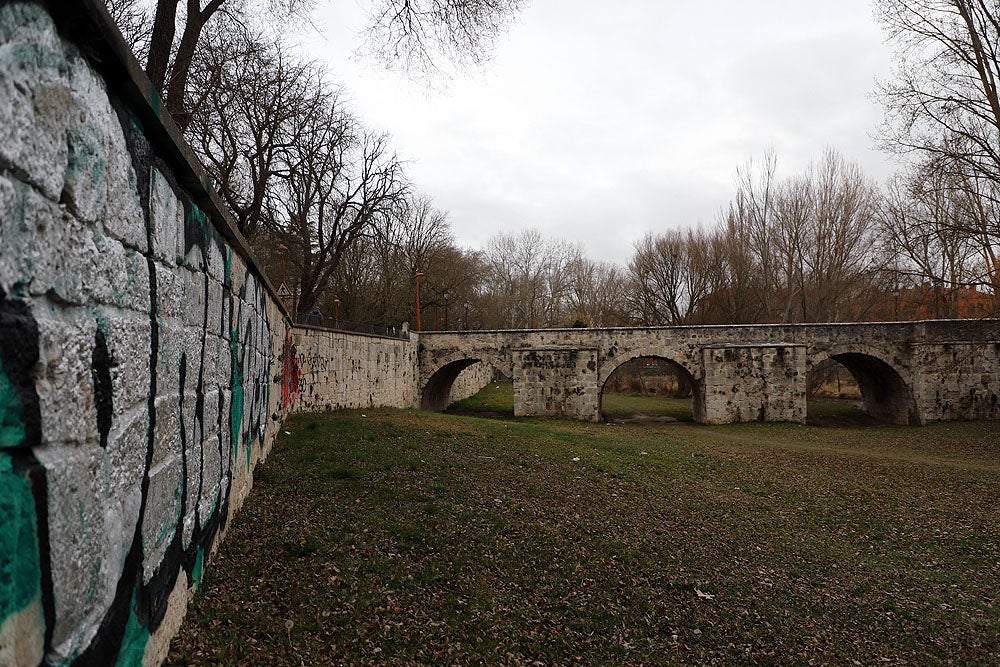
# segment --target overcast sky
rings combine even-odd
[[[383,69],[376,62],[351,56],[362,44],[359,33],[366,23],[366,0],[325,1],[316,16],[319,32],[302,36],[308,55],[327,61],[356,114],[374,129],[389,132],[415,186],[448,213],[458,243],[476,249],[495,233],[533,227],[548,235],[581,242],[590,258],[627,263],[634,242],[648,231],[713,223],[733,194],[736,167],[774,147],[780,175],[797,174],[829,144],[863,165],[872,178],[884,179],[893,165],[871,146],[882,113],[871,97],[876,77],[887,77],[890,57],[868,0],[705,0],[696,3],[673,0],[535,0],[501,39],[486,70],[463,73],[435,89]]]

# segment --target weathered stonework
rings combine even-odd
[[[844,363],[859,380],[870,412],[895,422],[1000,418],[1000,322],[978,322],[425,333],[401,340],[294,327],[170,121],[158,117],[158,98],[112,27],[101,0],[41,4],[26,0],[0,3],[0,665],[159,664],[182,619],[189,595],[251,486],[255,467],[265,456],[288,412],[383,406],[441,408],[475,392],[499,373],[515,379],[515,413],[597,420],[604,383],[620,364],[642,355],[670,359],[695,386],[696,416],[704,422],[804,418],[804,374],[827,357]]]
[[[115,31],[101,0],[43,4],[25,0],[0,5],[0,666],[50,664],[160,664],[185,612],[189,593],[251,487],[255,465],[266,456],[283,417],[291,411],[418,404],[416,342],[294,327],[170,120],[160,118],[157,96]],[[481,365],[458,377],[451,392],[457,397],[473,394],[492,377],[492,368]],[[86,53],[74,40],[86,39]]]
[[[597,348],[556,347],[518,348],[512,352],[512,375],[514,386],[515,416],[565,417],[595,421],[599,419],[599,399],[597,387]]]
[[[0,571],[12,574],[12,589],[0,589],[0,665],[138,662],[159,663],[203,564],[251,487],[251,469],[266,453],[283,411],[280,396],[283,313],[264,288],[259,273],[218,231],[226,222],[212,218],[178,182],[187,165],[166,159],[144,125],[152,121],[107,87],[101,75],[39,4],[23,2],[0,5],[0,354],[4,434],[0,438],[0,507],[17,506],[16,528],[5,511],[2,534],[17,536],[0,550]]]
[[[342,408],[367,408],[376,406],[411,407],[417,403],[416,382],[416,345],[409,340],[362,335],[299,326],[293,332],[294,352],[302,388],[289,406],[295,413]]]
[[[703,412],[695,417],[705,423],[724,423],[754,421],[781,421],[804,422],[806,417],[806,364],[805,347],[797,345],[772,345],[768,346],[727,346],[702,348],[704,373],[703,392]]]
[[[922,423],[952,419],[1000,419],[999,320],[887,323],[717,326],[423,333],[419,353],[421,406],[432,408],[440,402],[434,396],[447,393],[450,370],[475,361],[489,364],[514,380],[515,414],[559,415],[584,420],[598,419],[604,384],[617,367],[638,357],[657,357],[671,361],[693,386],[695,419],[708,424],[758,420],[804,422],[806,411],[805,387],[808,371],[830,358],[844,365],[858,380],[868,413],[891,423]],[[580,369],[568,373],[569,350],[583,350],[595,360],[596,372],[592,378]],[[563,350],[527,358],[522,350]]]

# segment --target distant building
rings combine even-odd
[[[975,287],[953,287],[926,282],[918,286],[900,289],[892,294],[891,315],[888,319],[907,320],[905,321],[932,319],[973,319],[997,316],[998,305],[993,295],[979,290]],[[889,304],[884,303],[882,310],[888,310]]]

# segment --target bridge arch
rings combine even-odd
[[[904,378],[907,373],[882,358],[883,352],[862,347],[828,351],[811,359],[810,369],[827,359],[837,362],[847,369],[859,386],[866,413],[883,422],[895,424],[920,424],[919,415],[911,386]]]
[[[454,382],[460,373],[467,368],[482,361],[479,359],[459,359],[445,364],[432,374],[421,389],[420,406],[422,410],[435,411],[443,411],[448,407],[449,399]]]
[[[601,369],[598,379],[598,400],[599,414],[603,417],[603,401],[605,389],[608,381],[617,370],[629,362],[641,359],[653,359],[665,362],[679,376],[685,379],[690,385],[692,389],[692,410],[694,419],[699,422],[704,421],[705,411],[704,403],[705,393],[703,378],[694,372],[684,362],[677,359],[680,355],[675,355],[659,350],[654,351],[637,351],[607,363]]]

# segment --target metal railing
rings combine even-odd
[[[298,313],[295,318],[295,324],[317,327],[330,330],[405,339],[409,338],[406,330],[400,327],[375,325],[350,321],[328,317],[313,313]]]

